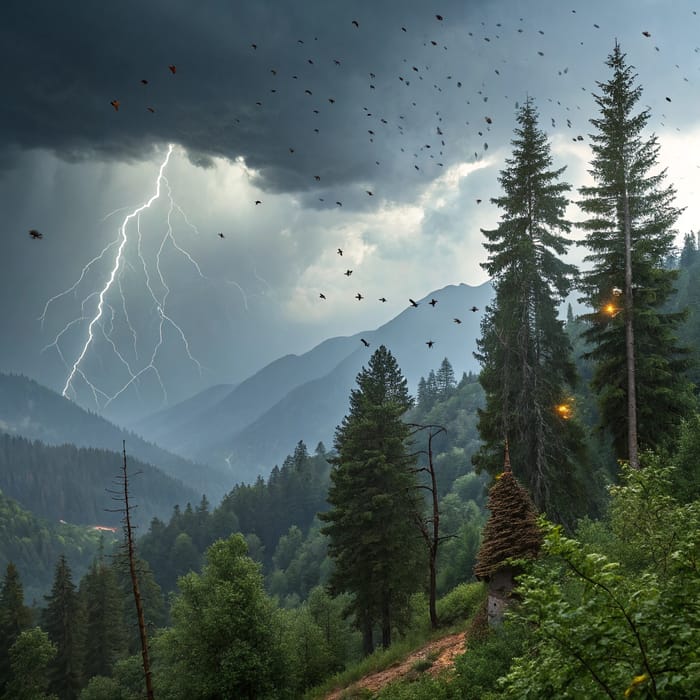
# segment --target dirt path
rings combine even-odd
[[[346,691],[353,690],[365,689],[376,692],[385,686],[412,673],[416,664],[423,660],[432,660],[432,664],[425,672],[434,675],[452,667],[456,656],[463,653],[465,649],[465,633],[461,632],[432,641],[421,648],[413,652],[403,660],[386,669],[376,672],[361,679],[347,688],[337,689],[326,695],[324,700],[339,700]]]

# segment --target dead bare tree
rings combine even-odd
[[[133,529],[131,521],[131,511],[135,506],[130,505],[129,498],[128,475],[125,442],[123,440],[123,458],[122,473],[119,479],[122,488],[118,492],[107,490],[113,494],[112,499],[121,502],[123,506],[113,511],[122,513],[122,520],[124,531],[124,545],[128,558],[133,593],[137,614],[142,654],[142,661],[145,679],[147,696],[148,700],[154,700],[147,634],[142,598],[140,594],[134,544]]]
[[[414,454],[424,454],[427,458],[427,465],[416,468],[415,473],[426,472],[430,478],[430,485],[420,483],[419,487],[431,493],[431,510],[427,517],[421,513],[416,513],[416,519],[419,529],[428,549],[429,561],[429,612],[432,629],[438,629],[439,621],[436,608],[436,564],[439,545],[442,540],[449,539],[453,535],[441,536],[439,531],[440,519],[436,473],[433,462],[432,442],[434,437],[447,431],[443,426],[410,424],[414,431],[413,435],[423,430],[428,430],[428,449],[419,451]]]

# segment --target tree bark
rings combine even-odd
[[[625,250],[625,283],[624,306],[625,338],[627,377],[627,409],[628,431],[628,457],[630,466],[635,469],[639,469],[636,399],[635,357],[633,315],[633,287],[631,241],[631,227],[629,201],[629,195],[625,184],[624,201],[624,228]]]
[[[142,662],[144,673],[148,700],[154,700],[146,627],[142,601],[140,594],[136,569],[132,528],[130,520],[130,507],[128,497],[128,480],[125,441],[123,441],[123,474],[124,496],[124,522],[129,564],[133,592],[137,613],[142,653]]]

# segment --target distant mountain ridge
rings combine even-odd
[[[331,443],[335,428],[347,411],[349,394],[358,373],[379,344],[385,344],[395,356],[413,392],[419,379],[438,367],[444,357],[448,357],[458,376],[464,371],[478,371],[478,364],[473,355],[480,332],[480,321],[484,308],[492,298],[492,286],[488,282],[479,286],[451,285],[431,293],[377,329],[327,340],[302,355],[287,355],[271,363],[240,384],[217,402],[201,401],[202,410],[191,414],[189,420],[167,427],[166,411],[132,425],[138,432],[186,456],[228,471],[235,481],[249,481],[266,474],[290,453],[299,440],[303,440],[312,448],[320,441]],[[360,338],[371,344],[366,348]]]
[[[125,439],[127,454],[157,468],[167,475],[178,480],[200,494],[205,493],[212,502],[217,502],[234,484],[222,472],[204,464],[196,464],[145,440],[134,433],[117,426],[96,414],[87,411],[53,391],[24,376],[0,373],[0,432],[44,442],[48,445],[72,444],[78,447],[105,449],[114,452],[120,452]]]

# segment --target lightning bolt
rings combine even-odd
[[[139,392],[139,380],[148,372],[152,373],[159,385],[165,405],[168,401],[167,389],[157,365],[158,355],[165,342],[165,328],[171,328],[179,339],[186,355],[201,375],[204,368],[193,354],[186,333],[167,310],[167,303],[171,290],[162,266],[162,257],[166,248],[171,249],[192,267],[199,278],[213,284],[216,282],[205,275],[199,262],[175,238],[172,219],[174,214],[179,214],[190,229],[199,237],[200,232],[176,202],[165,173],[175,146],[170,143],[155,180],[153,193],[148,200],[127,213],[119,227],[117,236],[83,267],[78,279],[68,288],[48,299],[38,320],[43,327],[50,309],[55,302],[71,294],[76,295],[93,268],[106,259],[111,259],[108,276],[98,290],[92,291],[81,301],[80,314],[68,322],[42,351],[54,348],[68,373],[62,391],[63,397],[78,398],[76,381],[81,380],[87,386],[98,408],[104,409],[132,386]],[[129,314],[122,278],[126,268],[143,276],[146,295],[156,314],[156,334],[154,342],[142,364],[139,360],[137,328]],[[109,346],[125,377],[118,389],[108,392],[100,388],[89,378],[84,366],[88,355],[98,341]],[[165,229],[156,240],[155,260],[148,263],[144,248],[141,215],[163,196],[168,199],[168,206]],[[62,344],[67,333],[87,323],[86,335],[74,360],[68,362]],[[114,337],[117,317],[123,318],[124,326],[130,335],[130,344],[120,349]],[[140,263],[135,267],[127,259],[128,250],[134,251],[130,244],[131,230],[136,227],[136,255]],[[236,286],[242,295],[244,304],[247,310],[247,298],[244,290],[238,283],[230,280],[222,280],[225,284]],[[128,207],[121,207],[103,217],[103,222],[120,212],[127,211]],[[120,301],[114,305],[108,300],[115,293]],[[97,304],[91,314],[87,312],[88,305],[93,306],[96,296]]]

